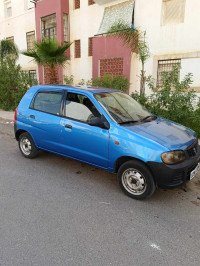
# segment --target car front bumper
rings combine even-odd
[[[196,156],[190,157],[192,158],[187,158],[184,162],[174,165],[168,165],[163,163],[149,162],[148,161],[148,165],[155,179],[157,186],[161,188],[168,189],[178,187],[185,184],[189,181],[190,181],[190,176],[191,172],[195,169],[200,161],[200,146],[198,146],[197,152]]]

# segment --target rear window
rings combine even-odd
[[[36,95],[32,108],[34,109],[45,112],[57,115],[59,115],[60,111],[60,107],[62,98],[62,93],[48,92],[40,92]]]

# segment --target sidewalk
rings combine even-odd
[[[15,120],[14,119],[14,112],[12,111],[4,111],[0,109],[0,118],[11,121]]]

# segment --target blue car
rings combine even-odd
[[[200,150],[197,137],[195,132],[181,125],[157,116],[150,113],[130,96],[118,90],[90,87],[78,87],[54,85],[36,86],[29,89],[21,101],[15,112],[15,137],[19,144],[19,148],[23,156],[27,158],[35,158],[38,154],[39,150],[43,150],[81,161],[112,172],[117,173],[119,184],[124,193],[135,199],[144,199],[152,196],[157,187],[168,189],[180,186],[192,179],[196,174],[200,167]]]

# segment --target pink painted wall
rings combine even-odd
[[[59,42],[59,43],[63,43],[64,39],[63,26],[63,13],[69,14],[69,0],[43,0],[43,1],[36,3],[35,13],[36,25],[36,36],[37,40],[41,40],[41,17],[42,17],[56,13],[57,34],[57,38]],[[38,68],[39,78],[39,83],[43,85],[43,67],[39,66]],[[63,71],[61,66],[59,69],[59,80],[63,81]],[[69,57],[69,49],[67,53]]]
[[[123,57],[123,75],[125,75],[130,81],[130,76],[131,56],[131,51],[129,47],[124,45],[123,41],[115,37],[111,36],[102,36],[98,37],[93,38],[93,78],[98,77],[99,69],[99,60],[102,59],[113,58],[118,57]]]

